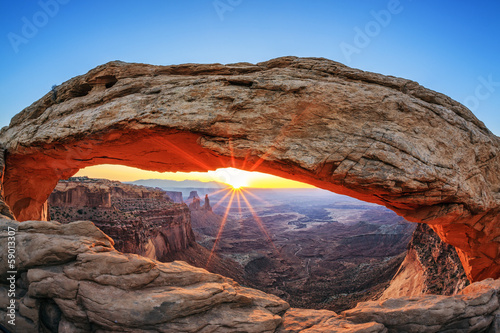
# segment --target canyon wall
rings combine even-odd
[[[469,283],[459,258],[454,248],[448,244],[444,243],[430,227],[424,224],[419,224],[414,232],[411,240],[408,244],[408,251],[404,260],[392,280],[390,285],[384,292],[380,299],[383,300],[405,296],[417,296],[429,294],[442,295],[452,295],[456,294],[468,285]]]
[[[4,188],[3,183],[5,168],[5,152],[4,148],[0,145],[0,216],[2,216],[6,218],[14,219],[13,213],[12,212],[9,206],[6,204],[4,196]]]
[[[174,201],[172,202],[179,203],[183,203],[184,201],[183,202],[182,192],[174,191],[165,191],[168,196]]]
[[[230,166],[252,171],[260,171],[301,181],[329,190],[386,206],[411,221],[426,223],[446,242],[456,247],[468,278],[473,281],[500,276],[500,139],[494,135],[465,107],[446,96],[404,79],[356,70],[326,59],[286,57],[259,63],[159,66],[113,62],[100,66],[57,87],[57,99],[50,92],[14,117],[9,127],[2,129],[0,139],[7,152],[3,186],[5,200],[18,220],[46,219],[45,202],[60,178],[64,179],[86,166],[108,163],[125,165],[155,171],[205,171]]]
[[[211,260],[210,271],[233,279],[239,282],[243,282],[242,269],[239,264],[231,260],[219,257],[196,243],[191,225],[191,213],[186,204],[173,203],[171,199],[167,197],[169,193],[158,188],[125,184],[120,182],[101,179],[91,179],[84,177],[73,177],[68,180],[61,180],[58,184],[49,198],[50,214],[51,219],[64,223],[81,220],[90,220],[105,233],[113,239],[115,248],[120,252],[138,254],[148,258],[166,262],[181,260],[193,266],[206,268],[209,256]],[[201,208],[198,213],[207,212]]]
[[[149,258],[163,261],[175,252],[186,250],[194,244],[194,236],[191,226],[190,212],[186,205],[174,203],[162,190],[101,179],[90,179],[83,177],[76,177],[59,182],[48,200],[50,207],[49,211],[52,219],[65,223],[78,220],[90,220],[114,240],[116,249],[123,252],[139,254]]]

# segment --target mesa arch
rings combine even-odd
[[[158,66],[110,62],[64,83],[15,116],[9,126],[0,132],[0,142],[5,146],[6,162],[3,184],[5,201],[18,221],[46,219],[45,202],[58,180],[69,177],[84,167],[103,163],[124,165],[157,171],[205,171],[228,166],[264,172],[309,183],[328,190],[386,206],[411,221],[427,223],[447,242],[456,247],[470,281],[500,277],[500,139],[494,135],[464,106],[441,94],[427,89],[409,80],[356,70],[326,59],[286,57],[256,64],[242,63],[230,64]]]

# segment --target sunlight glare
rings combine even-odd
[[[219,169],[215,171],[216,177],[225,183],[229,185],[234,189],[239,189],[245,187],[249,185],[248,173],[238,169],[232,168],[225,168],[223,169]]]

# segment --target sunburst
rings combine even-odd
[[[231,140],[229,140],[229,147],[231,155],[231,163],[232,167],[216,170],[217,178],[230,187],[222,189],[208,195],[210,195],[226,191],[228,192],[213,206],[214,211],[230,194],[229,202],[226,208],[208,259],[205,267],[208,268],[212,259],[215,254],[218,243],[219,243],[236,195],[238,206],[239,216],[242,217],[241,198],[245,202],[262,234],[266,237],[276,252],[279,253],[264,225],[258,216],[255,210],[246,197],[243,191],[262,201],[263,200],[243,188],[248,186],[250,182],[249,175],[241,170],[236,168],[233,145]],[[178,147],[173,143],[168,140],[161,140],[155,139],[156,142],[169,148],[185,158],[192,163],[199,166],[203,169],[211,169],[200,158]],[[254,171],[264,160],[271,151],[267,151],[249,170]],[[245,169],[250,154],[249,151],[243,162],[242,167]]]
[[[279,252],[275,245],[264,224],[249,201],[243,192],[247,193],[260,200],[263,200],[253,194],[249,191],[235,186],[231,186],[231,187],[224,190],[230,190],[214,205],[214,209],[220,205],[230,195],[231,195],[218,231],[208,259],[206,265],[207,270],[216,252],[217,246],[219,243],[231,209],[236,196],[237,205],[240,219],[242,215],[241,201],[244,201],[250,212],[256,224],[264,236],[277,254],[279,255]]]

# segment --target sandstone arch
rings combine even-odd
[[[427,223],[446,241],[457,248],[469,278],[473,281],[500,276],[499,244],[500,240],[500,139],[494,135],[465,107],[443,95],[424,88],[413,81],[356,70],[326,59],[285,57],[257,64],[152,66],[112,61],[66,82],[14,117],[9,127],[1,130],[0,139],[6,150],[6,166],[3,184],[5,200],[19,221],[45,218],[44,203],[58,180],[70,176],[83,167],[103,163],[119,164],[159,171],[203,171],[229,166],[265,172],[309,183],[325,189],[384,205],[411,221]]]

